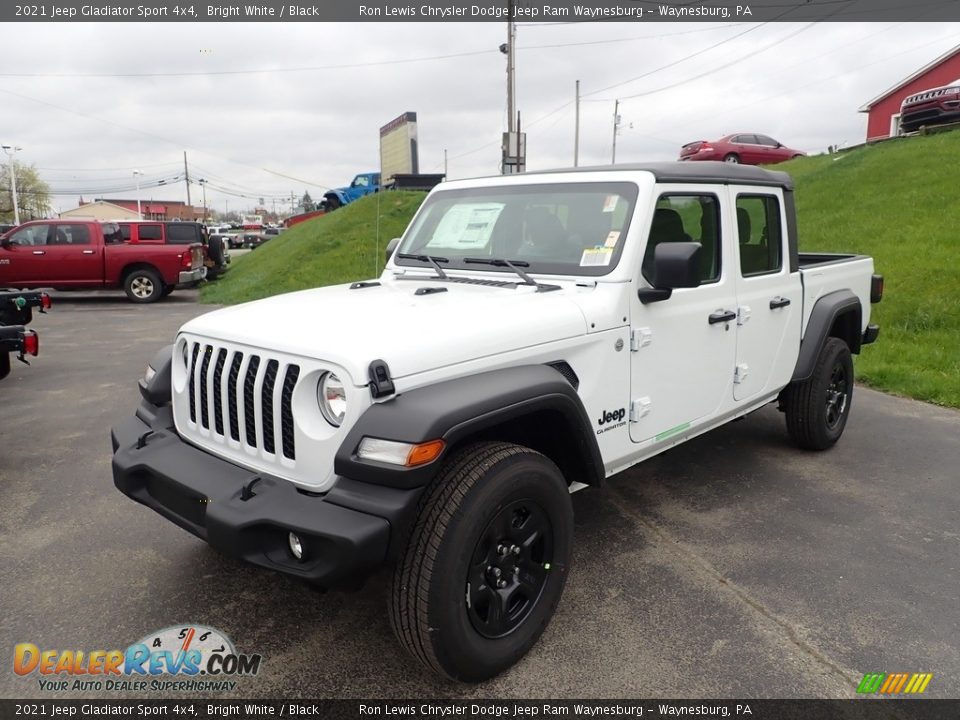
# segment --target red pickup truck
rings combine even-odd
[[[178,287],[189,287],[198,284],[204,278],[203,251],[201,243],[185,245],[149,245],[125,243],[117,223],[68,220],[40,220],[26,223],[0,237],[0,286],[19,288],[92,289],[122,288],[132,302],[149,303],[161,299]]]

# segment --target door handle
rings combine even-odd
[[[39,250],[35,250],[31,252],[34,255],[45,255],[45,251]]]
[[[710,325],[723,322],[728,322],[736,319],[737,315],[734,311],[726,310],[722,310],[713,313],[707,318]]]
[[[771,310],[791,305],[791,299],[778,296],[770,300],[769,306]]]
[[[82,254],[88,255],[92,255],[96,252],[92,250],[84,250],[83,249]]]

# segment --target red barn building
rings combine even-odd
[[[863,106],[858,110],[868,114],[867,135],[868,142],[898,135],[901,103],[908,96],[929,89],[949,84],[960,78],[960,44],[932,62],[917,71]]]

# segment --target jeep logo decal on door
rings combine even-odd
[[[620,409],[612,412],[605,411],[598,421],[598,425],[610,424],[611,423],[618,423],[623,421],[626,413],[625,408]]]

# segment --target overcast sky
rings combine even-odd
[[[326,186],[346,185],[355,173],[379,169],[379,127],[406,110],[418,113],[421,172],[443,172],[444,149],[448,149],[450,178],[495,174],[499,171],[500,135],[506,124],[505,57],[496,49],[506,39],[506,23],[422,24],[227,23],[167,24],[7,24],[0,50],[0,143],[22,146],[17,161],[35,165],[54,191],[54,209],[76,207],[79,197],[135,197],[133,169],[142,170],[142,199],[186,199],[182,151],[187,150],[191,178],[207,178],[207,204],[220,211],[252,208],[260,196],[271,203],[308,190],[316,199]],[[617,142],[617,162],[675,159],[682,144],[739,131],[760,131],[809,154],[864,141],[866,115],[856,112],[860,106],[960,42],[960,23],[749,23],[639,23],[519,24],[517,35],[517,106],[527,131],[528,170],[573,164],[574,80],[582,81],[580,164],[610,163],[614,98],[621,98],[622,131]],[[200,206],[200,187],[191,187],[192,201]]]

